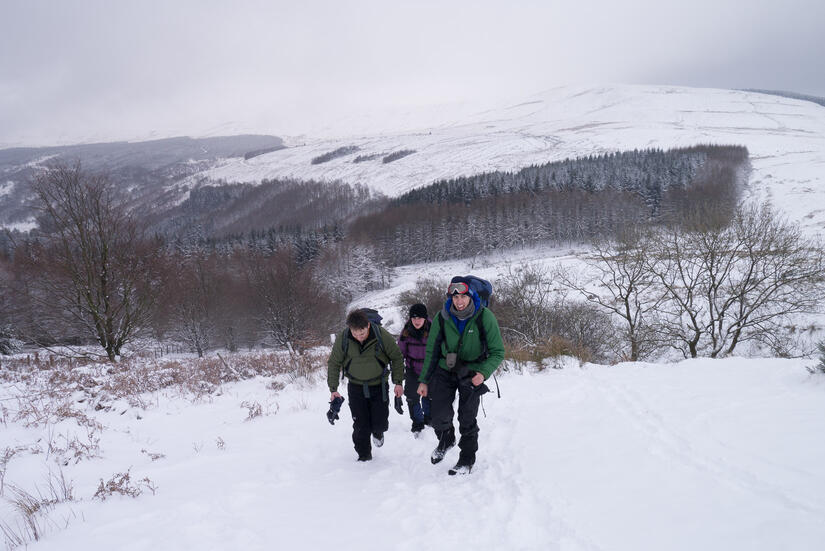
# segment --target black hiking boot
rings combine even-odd
[[[475,452],[470,452],[465,450],[461,450],[458,461],[454,467],[448,471],[448,475],[465,474],[470,474],[470,473],[475,462]]]
[[[384,442],[384,434],[382,433],[373,433],[372,435],[372,439],[373,443],[376,447],[380,447],[383,446]]]
[[[372,457],[371,452],[366,452],[364,453],[360,453],[358,457],[357,461],[362,462],[364,462],[372,460]]]
[[[452,468],[448,470],[448,474],[452,476],[457,474],[462,475],[470,474],[471,470],[472,470],[473,464],[468,464],[463,462],[460,458],[456,465]]]
[[[455,444],[455,439],[454,435],[444,433],[440,439],[438,445],[431,454],[431,463],[436,464],[443,460],[445,455]]]

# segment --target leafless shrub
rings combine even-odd
[[[20,450],[20,448],[14,448],[6,447],[3,451],[2,455],[0,455],[0,496],[4,495],[4,485],[5,477],[8,465],[13,456],[17,454]]]
[[[577,358],[584,362],[589,361],[590,353],[588,349],[577,343],[563,337],[555,335],[551,335],[548,339],[539,346],[537,351],[537,355],[542,358],[556,358],[566,356],[572,356]]]
[[[509,373],[522,374],[529,369],[533,362],[533,360],[523,356],[515,357],[509,357],[506,351],[505,358],[498,370],[503,373]]]
[[[57,403],[52,415],[58,421],[73,418],[80,426],[88,428],[92,430],[98,430],[102,429],[102,425],[97,421],[78,409],[74,408],[72,404],[68,399]]]
[[[148,477],[144,477],[138,482],[143,486],[153,494],[151,495],[156,495],[157,487]]]
[[[256,401],[249,402],[245,401],[241,403],[241,407],[248,409],[248,417],[244,420],[249,421],[255,418],[262,416],[263,412],[261,404]]]
[[[58,503],[74,501],[73,488],[72,480],[67,480],[64,475],[62,469],[58,469],[58,473],[56,474],[50,470],[48,480],[49,494],[56,503]]]
[[[153,482],[147,478],[140,479],[136,484],[131,481],[130,469],[125,472],[114,474],[111,479],[106,482],[101,479],[97,490],[92,497],[104,501],[108,498],[116,494],[137,498],[143,493],[144,489],[149,489],[154,496],[157,489]]]
[[[37,488],[34,494],[14,485],[8,485],[11,494],[10,503],[19,516],[19,520],[15,526],[7,523],[0,523],[0,530],[3,534],[9,549],[13,549],[20,546],[25,546],[30,542],[40,540],[44,533],[44,523],[52,522],[48,519],[48,513],[59,503],[74,501],[72,482],[66,480],[63,474],[61,470],[57,475],[50,471],[47,483],[47,494],[45,495]]]
[[[818,342],[817,348],[819,356],[818,357],[818,363],[814,366],[808,369],[813,373],[820,373],[825,374],[825,340]],[[1,490],[0,494],[2,494]]]
[[[565,286],[580,292],[588,301],[621,320],[626,359],[635,360],[665,348],[674,348],[686,357],[731,355],[742,343],[752,342],[754,349],[765,347],[775,356],[803,355],[810,352],[810,338],[793,329],[795,316],[821,311],[825,289],[825,254],[820,243],[805,237],[798,226],[781,219],[766,205],[743,206],[731,212],[729,202],[714,201],[697,206],[667,227],[627,233],[612,242],[596,245],[594,253],[587,261],[595,277],[582,283],[565,272],[558,276]]]
[[[103,429],[100,423],[74,407],[69,399],[65,398],[65,393],[53,389],[47,392],[34,393],[27,391],[20,395],[15,396],[17,403],[17,410],[13,420],[22,422],[26,427],[34,427],[42,425],[53,425],[68,419],[74,419],[80,427],[84,427],[91,432]]]
[[[426,305],[429,314],[431,318],[442,308],[446,299],[446,291],[449,280],[440,281],[433,279],[417,279],[415,287],[411,290],[402,292],[399,297],[399,305],[402,309],[403,314],[406,316],[411,306],[416,303],[422,303]]]
[[[324,350],[304,349],[299,351],[273,351],[202,358],[186,358],[171,360],[135,357],[127,357],[117,364],[88,362],[82,363],[66,358],[57,358],[53,369],[40,370],[23,362],[18,370],[6,372],[5,367],[0,373],[11,374],[13,394],[9,396],[16,401],[16,405],[0,410],[4,422],[17,421],[28,427],[55,424],[61,420],[73,419],[90,433],[103,427],[86,412],[90,409],[109,411],[119,399],[134,407],[147,408],[151,406],[157,392],[166,389],[173,389],[199,400],[218,392],[223,383],[261,376],[271,379],[270,390],[279,391],[286,383],[309,379],[326,368],[326,354]],[[71,452],[70,458],[95,457],[95,452],[91,436],[88,441],[54,443],[49,453],[54,453],[60,450]]]
[[[528,351],[533,360],[539,360],[547,355],[573,354],[582,361],[601,361],[614,359],[614,339],[615,329],[606,315],[587,303],[568,301],[553,285],[553,278],[547,269],[539,265],[526,265],[508,269],[497,281],[495,312],[501,327],[502,334],[507,343],[508,357],[516,357],[512,354],[518,350]],[[561,348],[559,343],[569,343]]]
[[[8,542],[14,542],[18,545],[24,545],[28,542],[33,541],[39,541],[43,533],[40,516],[53,505],[40,499],[20,488],[10,485],[10,489],[13,496],[10,501],[14,510],[18,513],[22,525],[17,533],[6,525],[2,525],[3,532]]]
[[[788,330],[792,316],[820,311],[825,291],[823,272],[825,257],[821,244],[803,236],[800,227],[782,220],[767,206],[740,207],[728,225],[707,222],[702,218],[686,220],[681,227],[657,232],[649,242],[651,252],[647,269],[654,277],[664,296],[656,330],[667,343],[687,357],[707,356],[720,357],[731,355],[739,344],[746,342],[761,343],[774,350],[787,350],[790,341]]]
[[[165,458],[165,454],[159,453],[154,453],[150,452],[145,449],[141,449],[141,453],[145,454],[153,461],[154,461]]]
[[[286,375],[293,378],[303,377],[319,371],[325,367],[325,355],[321,352],[305,350],[293,354],[278,352],[272,352],[253,354],[236,354],[219,358],[215,357],[182,359],[167,361],[146,360],[121,362],[118,369],[109,376],[102,389],[111,393],[114,398],[133,398],[138,394],[153,392],[174,386],[180,387],[185,391],[197,395],[212,393],[223,383],[259,376]]]
[[[294,350],[291,345],[288,345],[290,368],[286,375],[293,384],[300,379],[309,380],[313,373],[318,372],[317,365],[317,357],[307,353]]]
[[[225,442],[221,437],[217,437],[216,440],[216,445],[219,450],[224,450],[225,448]]]
[[[266,388],[272,391],[277,392],[281,391],[282,390],[286,387],[286,384],[280,381],[276,380],[273,380],[268,383]]]
[[[17,548],[25,545],[30,541],[34,541],[28,532],[29,531],[22,532],[18,530],[4,522],[0,522],[0,531],[3,535],[7,549],[11,551]]]
[[[531,363],[536,361],[537,357],[532,350],[510,347],[512,348],[505,348],[505,360],[499,368],[500,371],[505,372],[511,372],[519,374],[522,374]]]
[[[621,355],[623,359],[634,361],[647,357],[656,347],[656,339],[651,327],[655,314],[664,298],[656,289],[654,276],[648,269],[649,251],[646,243],[644,230],[627,229],[617,238],[609,241],[601,240],[594,243],[593,253],[585,258],[585,263],[595,275],[591,280],[582,281],[581,277],[563,269],[557,270],[556,277],[564,286],[581,294],[586,300],[619,319],[623,329],[620,333],[626,349]]]
[[[84,459],[100,457],[99,453],[100,451],[100,438],[97,427],[86,428],[86,440],[84,441],[75,434],[63,433],[59,434],[55,437],[52,432],[52,427],[49,427],[49,434],[47,452],[47,457],[54,455],[57,462],[65,467],[73,460],[75,465]]]

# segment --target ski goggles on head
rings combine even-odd
[[[456,282],[450,284],[447,291],[447,295],[451,296],[459,294],[469,294],[469,288],[467,284],[462,282]]]

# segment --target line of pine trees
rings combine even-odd
[[[620,234],[626,227],[649,222],[671,225],[691,212],[712,204],[716,211],[734,212],[747,169],[747,149],[739,146],[700,146],[667,151],[653,150],[611,154],[528,167],[517,172],[496,172],[438,182],[410,192],[394,200],[384,210],[358,218],[350,228],[350,237],[358,242],[373,244],[391,265],[443,260],[544,243],[588,242],[596,238]]]

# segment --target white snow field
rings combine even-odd
[[[110,412],[85,411],[105,425],[100,444],[102,457],[61,467],[78,500],[51,510],[42,539],[29,547],[38,551],[105,549],[132,550],[323,549],[374,550],[466,549],[607,550],[822,550],[825,536],[825,376],[811,375],[805,368],[812,361],[732,358],[723,360],[700,359],[671,364],[579,365],[571,360],[563,369],[527,370],[500,375],[501,400],[491,394],[484,398],[478,461],[471,475],[451,477],[446,472],[459,455],[454,448],[441,465],[430,465],[429,455],[436,442],[431,431],[418,440],[409,433],[409,418],[390,410],[390,430],[372,462],[358,463],[351,442],[351,419],[345,403],[342,418],[332,427],[325,418],[328,394],[321,372],[275,393],[264,378],[223,385],[220,392],[195,403],[173,391],[145,396],[146,409],[119,407]],[[59,468],[53,459],[42,454],[13,458],[4,480],[31,491]],[[157,488],[136,498],[115,495],[104,502],[90,499],[101,480],[129,469],[134,482],[147,476]],[[12,422],[2,427],[2,447],[28,445],[72,430],[72,419],[50,429],[27,428]],[[248,421],[242,402],[260,402],[264,415]],[[0,385],[0,399],[6,399],[21,389]],[[14,514],[7,505],[0,519],[13,524]]]
[[[533,164],[634,149],[683,147],[706,143],[747,145],[753,163],[748,196],[767,201],[814,232],[825,230],[825,107],[811,102],[745,91],[648,85],[561,86],[474,114],[468,114],[466,106],[457,105],[436,110],[400,113],[383,117],[350,117],[328,132],[326,138],[311,137],[287,138],[289,148],[249,159],[229,159],[220,166],[192,177],[189,186],[204,176],[234,182],[256,182],[265,178],[286,177],[340,181],[362,184],[392,197],[441,179],[498,170],[516,170]],[[318,165],[310,162],[316,157],[344,146],[358,146],[360,150]],[[404,149],[416,152],[386,165],[381,156]],[[377,155],[373,160],[355,163],[357,156]],[[441,123],[433,123],[436,114]]]

